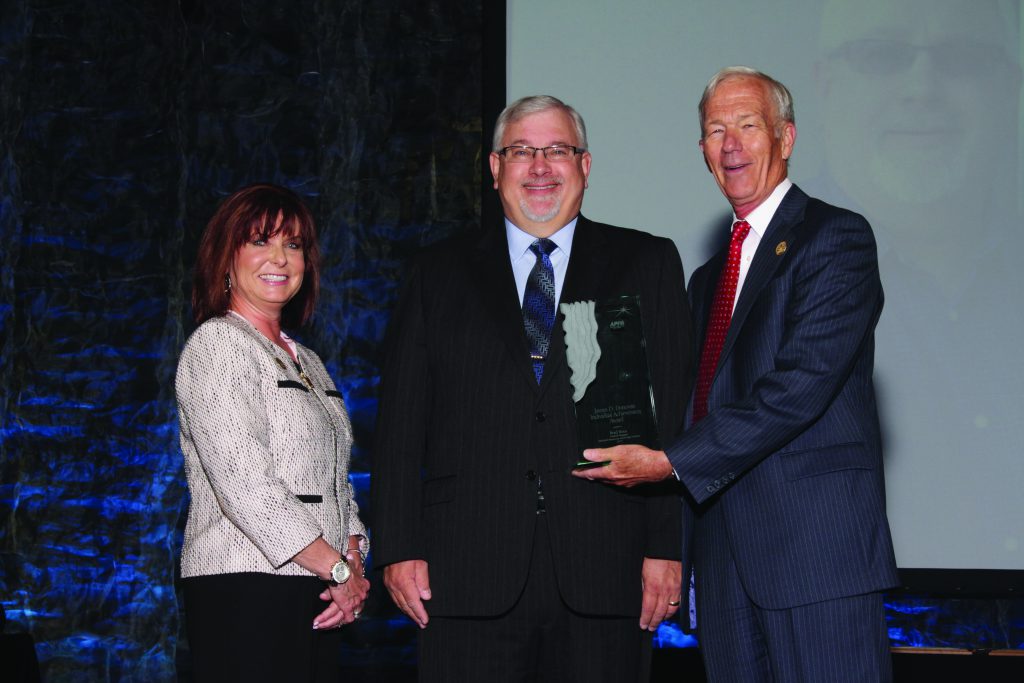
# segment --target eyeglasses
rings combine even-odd
[[[531,163],[534,159],[537,152],[542,152],[545,159],[550,162],[563,162],[570,161],[575,155],[585,153],[585,149],[569,145],[562,145],[558,144],[540,148],[522,145],[514,145],[501,148],[497,153],[505,158],[509,163]]]
[[[881,76],[905,73],[910,70],[921,51],[928,54],[936,71],[950,78],[980,77],[1005,67],[1008,63],[1004,52],[999,47],[971,42],[955,42],[930,46],[920,46],[893,40],[866,39],[846,43],[833,52],[832,57],[842,59],[856,72],[869,76]]]

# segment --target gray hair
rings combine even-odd
[[[546,95],[538,95],[520,98],[506,107],[501,113],[496,121],[492,144],[492,150],[496,152],[501,149],[503,136],[508,124],[516,122],[529,115],[539,113],[553,109],[559,109],[568,114],[572,121],[577,139],[577,146],[584,150],[588,148],[586,129],[585,124],[580,114],[573,108],[555,97]]]
[[[705,113],[706,104],[720,84],[731,79],[741,77],[750,77],[760,80],[768,87],[769,95],[774,105],[775,122],[776,126],[785,123],[795,123],[794,107],[792,97],[787,88],[781,83],[764,73],[746,66],[732,66],[721,69],[710,79],[699,102],[698,109],[700,129],[700,136],[704,137]]]

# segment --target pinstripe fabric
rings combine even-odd
[[[686,520],[687,529],[695,529],[693,549],[697,571],[698,604],[706,613],[717,609],[712,578],[701,576],[701,563],[722,551],[732,558],[746,597],[760,609],[783,609],[878,591],[898,583],[885,508],[880,435],[872,379],[874,347],[873,334],[883,303],[873,234],[863,217],[810,198],[794,186],[787,194],[761,240],[738,300],[709,395],[709,413],[668,450],[670,460],[699,507],[696,516]],[[723,257],[721,253],[694,274],[689,290],[699,331],[704,326]],[[701,528],[717,519],[721,532],[712,536]],[[722,565],[712,565],[707,572],[720,572]]]
[[[433,597],[426,606],[431,616],[487,616],[507,612],[520,594],[528,575],[536,516],[536,477],[543,478],[554,567],[561,596],[570,608],[585,615],[639,616],[641,589],[639,579],[643,556],[679,558],[680,502],[675,494],[654,489],[616,490],[572,477],[569,470],[577,458],[576,427],[560,324],[554,327],[544,374],[539,386],[534,376],[504,232],[496,229],[434,247],[415,263],[389,328],[373,467],[375,560],[378,567],[401,560],[427,559]],[[692,340],[678,255],[672,242],[635,231],[593,223],[580,216],[561,297],[562,301],[640,294],[661,432],[666,444],[680,431],[692,370]]]
[[[763,610],[759,612],[765,624],[764,631],[768,640],[768,653],[772,668],[774,683],[795,683],[827,681],[831,683],[889,683],[892,679],[892,666],[882,593],[875,592],[820,602],[783,610]],[[731,676],[721,679],[735,681]]]
[[[797,607],[765,610],[752,602],[737,572],[724,515],[720,507],[712,507],[705,513],[699,526],[697,544],[701,551],[695,559],[695,570],[700,580],[697,608],[700,642],[709,681],[728,683],[816,683],[823,680],[832,683],[890,682],[892,673],[882,594],[877,592],[816,602]]]
[[[299,361],[314,386],[311,390],[301,381],[289,355],[269,341],[245,320],[231,314],[206,321],[189,338],[179,360],[176,382],[181,444],[191,497],[181,560],[182,577],[240,572],[312,576],[289,559],[320,535],[335,548],[344,548],[350,534],[366,535],[347,475],[352,440],[349,419],[340,395],[317,355],[297,343]],[[300,503],[299,495],[321,496],[321,503]]]
[[[546,516],[536,516],[537,528],[528,579],[523,592],[512,609],[499,617],[477,618],[434,618],[420,635],[418,680],[445,683],[456,681],[499,683],[622,683],[634,680],[649,682],[649,672],[644,676],[644,666],[649,657],[651,633],[639,630],[633,617],[593,619],[571,612],[562,601],[554,578],[550,542]],[[506,656],[494,657],[494,647],[499,648]]]

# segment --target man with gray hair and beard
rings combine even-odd
[[[579,682],[648,680],[650,633],[679,609],[681,596],[680,501],[673,485],[654,485],[629,491],[593,485],[570,475],[580,453],[563,333],[555,312],[559,301],[606,300],[625,295],[639,296],[661,441],[669,443],[681,430],[692,368],[692,337],[681,262],[673,242],[644,233],[592,222],[579,213],[592,162],[582,117],[553,96],[534,96],[515,101],[498,117],[489,164],[504,212],[505,222],[431,247],[416,259],[392,319],[387,340],[372,477],[375,562],[395,603],[420,628],[419,671],[420,681],[536,681]]]

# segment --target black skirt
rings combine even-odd
[[[185,578],[183,582],[187,636],[193,664],[192,680],[196,683],[224,683],[234,681],[249,683],[290,681],[336,683],[340,678],[341,629],[313,630],[313,619],[330,604],[318,598],[325,587],[324,582],[315,577],[274,575],[255,573],[236,573]]]

